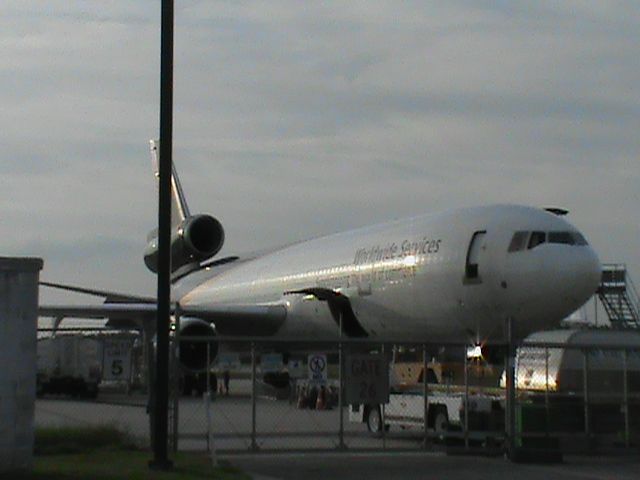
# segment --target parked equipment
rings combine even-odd
[[[39,397],[48,394],[63,394],[75,397],[82,397],[95,398],[98,393],[98,385],[101,379],[102,344],[97,338],[80,335],[59,335],[54,337],[39,339],[37,346],[37,373],[36,392]]]

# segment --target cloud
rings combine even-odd
[[[224,2],[192,1],[176,4],[175,156],[193,211],[208,211],[222,219],[228,234],[224,253],[252,250],[379,221],[470,204],[513,202],[540,205],[556,204],[570,208],[572,218],[607,260],[629,262],[634,276],[640,279],[640,217],[637,207],[640,195],[638,121],[640,113],[637,17],[640,10],[634,2],[391,2]],[[44,252],[48,279],[148,292],[154,289],[154,278],[145,272],[141,258],[146,233],[155,223],[156,193],[150,173],[147,140],[158,132],[159,56],[159,6],[157,2],[64,2],[6,1],[0,9],[7,23],[0,34],[0,98],[2,102],[0,171],[3,189],[0,216],[4,231],[3,252]],[[82,269],[68,265],[75,251],[80,252]]]

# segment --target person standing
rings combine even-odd
[[[225,369],[223,373],[224,395],[229,395],[229,393],[230,373],[228,369]]]

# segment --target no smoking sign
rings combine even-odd
[[[327,380],[327,359],[326,354],[312,354],[308,356],[308,377],[309,381],[314,383],[325,384]]]

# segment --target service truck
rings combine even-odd
[[[349,421],[365,423],[369,431],[375,434],[381,433],[383,422],[386,430],[393,426],[398,426],[403,429],[424,429],[426,410],[427,426],[439,439],[451,430],[461,430],[465,427],[484,430],[488,433],[501,430],[504,417],[504,398],[495,388],[493,394],[481,393],[475,390],[469,392],[468,398],[465,402],[467,392],[463,386],[443,382],[448,373],[441,363],[430,362],[427,367],[427,381],[426,398],[423,380],[423,363],[415,361],[407,361],[407,353],[399,357],[394,349],[394,356],[389,370],[390,380],[389,403],[384,405],[352,404],[349,409]],[[466,408],[470,414],[465,421]]]
[[[554,330],[534,333],[524,340],[525,346],[518,347],[515,361],[516,407],[516,426],[522,434],[552,432],[562,434],[585,432],[585,414],[589,419],[590,434],[600,435],[613,434],[614,439],[638,440],[640,429],[640,333],[633,331],[583,329]],[[494,434],[504,430],[505,392],[505,372],[495,378],[493,374],[484,376],[495,387],[479,389],[471,386],[466,404],[469,414],[465,420],[465,388],[459,378],[446,386],[441,364],[429,364],[427,399],[427,427],[439,435],[466,427],[473,437],[499,438]],[[405,428],[424,428],[425,399],[421,376],[407,380],[401,369],[422,372],[422,363],[395,362],[390,367],[390,387],[389,404],[383,405],[350,405],[350,420],[365,423],[370,431],[379,434],[384,420],[385,428],[395,425]],[[399,383],[393,377],[403,377]]]

